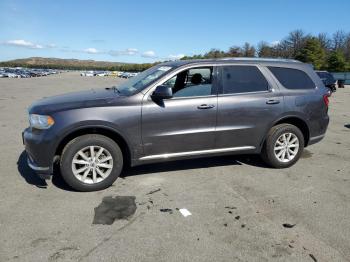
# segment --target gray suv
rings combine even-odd
[[[28,157],[28,165],[44,178],[49,178],[53,172],[54,163],[58,161],[63,178],[72,188],[82,191],[101,190],[111,185],[117,178],[125,165],[135,166],[142,164],[181,159],[228,154],[260,154],[269,167],[286,168],[297,162],[304,148],[319,141],[324,137],[329,122],[328,111],[328,91],[311,66],[294,60],[232,58],[227,59],[178,61],[159,64],[139,74],[117,87],[84,91],[42,99],[31,106],[29,110],[30,126],[23,133],[23,139]]]

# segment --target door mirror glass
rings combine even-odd
[[[158,85],[153,93],[152,92],[151,98],[154,99],[159,99],[157,100],[164,99],[168,99],[173,97],[172,88],[166,85],[159,85],[159,87]]]

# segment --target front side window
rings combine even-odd
[[[194,68],[182,71],[164,83],[163,85],[166,85],[172,88],[173,93],[173,97],[185,97],[204,96],[208,96],[212,94],[212,77],[213,67],[204,67],[202,68]]]
[[[256,66],[238,66],[232,65],[234,66],[223,66],[221,72],[222,76],[222,80],[223,94],[230,94],[252,92],[259,92],[268,90],[268,82],[260,71]]]
[[[286,88],[289,89],[313,89],[316,87],[314,83],[306,73],[302,71],[297,69],[289,68],[275,67],[269,66],[268,68],[282,85]]]

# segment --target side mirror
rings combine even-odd
[[[173,97],[172,89],[170,87],[163,85],[159,85],[159,87],[158,85],[153,93],[152,92],[151,98],[153,99],[157,99],[159,100],[164,99],[168,99]]]

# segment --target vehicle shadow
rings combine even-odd
[[[119,178],[125,179],[125,177],[165,172],[187,170],[199,169],[213,167],[241,165],[246,165],[255,166],[261,168],[268,168],[260,158],[258,155],[228,155],[224,156],[220,156],[172,161],[153,164],[149,164],[133,167],[125,167]],[[33,185],[39,188],[47,188],[48,185],[46,181],[37,176],[35,172],[28,167],[26,153],[24,150],[20,155],[17,163],[17,167],[20,174],[25,180],[29,184]],[[58,166],[54,164],[54,174],[52,178],[52,184],[58,188],[66,191],[77,192],[65,183],[62,177]]]
[[[130,176],[143,175],[145,174],[156,173],[186,170],[225,166],[241,165],[245,164],[262,168],[269,168],[260,158],[258,155],[227,155],[225,156],[218,156],[205,158],[201,158],[182,160],[172,161],[153,164],[147,164],[139,166],[128,168],[125,169],[119,177],[123,178]]]
[[[23,151],[20,155],[17,162],[17,168],[20,174],[25,180],[27,183],[35,186],[39,188],[47,188],[48,185],[47,185],[46,181],[37,176],[35,172],[28,166],[27,161],[27,156],[25,151]]]
[[[350,129],[350,124],[346,124],[343,126]]]
[[[25,180],[27,183],[35,186],[39,188],[46,189],[48,186],[46,180],[42,179],[28,166],[27,161],[27,155],[25,151],[23,151],[20,155],[17,162],[17,168],[20,174]],[[75,191],[67,185],[61,176],[59,169],[55,164],[54,167],[54,174],[52,177],[52,184],[61,189],[68,191]]]

